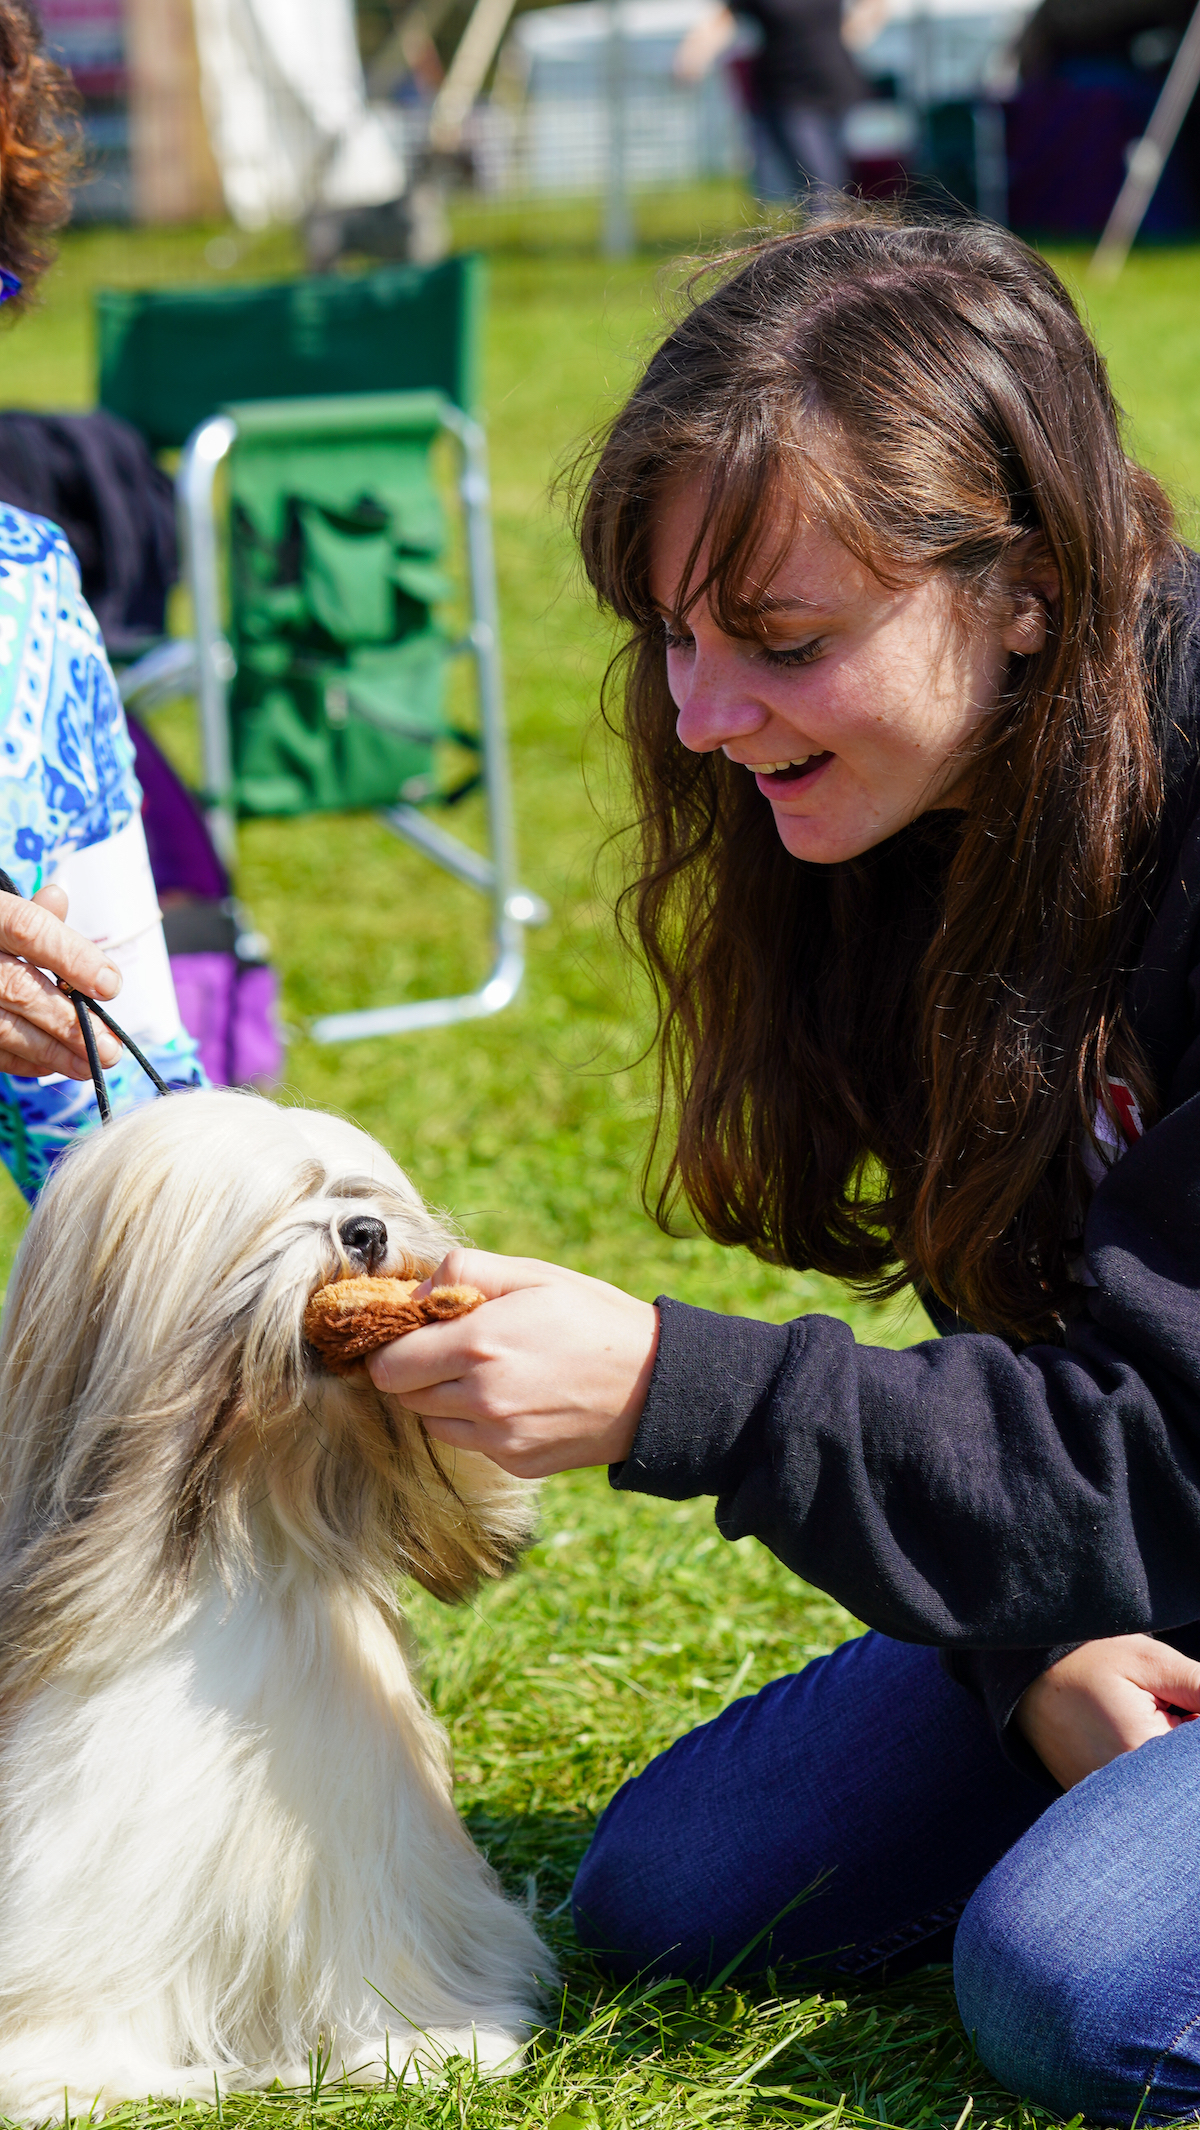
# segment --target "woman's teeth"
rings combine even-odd
[[[788,761],[759,763],[747,763],[747,768],[753,774],[769,774],[778,773],[789,768],[803,767],[813,758],[810,753],[805,756]]]

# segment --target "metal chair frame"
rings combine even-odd
[[[319,1042],[331,1043],[407,1033],[493,1014],[511,1003],[524,972],[524,928],[547,921],[550,912],[541,898],[517,884],[498,634],[498,613],[485,433],[480,425],[440,394],[440,426],[456,440],[460,455],[458,491],[465,518],[470,628],[464,646],[474,657],[478,687],[489,856],[481,855],[407,803],[378,810],[390,831],[491,900],[494,962],[482,986],[469,993],[321,1016],[308,1031]],[[122,675],[121,693],[129,708],[144,709],[184,691],[196,693],[203,755],[207,819],[220,858],[232,872],[236,856],[236,814],[228,694],[236,657],[224,631],[215,490],[218,471],[237,443],[236,415],[220,411],[199,424],[184,447],[177,482],[183,573],[193,604],[195,642],[159,645]]]

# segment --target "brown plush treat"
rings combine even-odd
[[[386,1277],[359,1276],[336,1281],[315,1291],[307,1304],[304,1320],[304,1334],[331,1373],[348,1374],[356,1368],[364,1356],[412,1330],[432,1322],[452,1319],[474,1310],[485,1298],[479,1291],[467,1286],[440,1286],[418,1300],[413,1297],[419,1282]]]

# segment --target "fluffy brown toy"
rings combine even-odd
[[[417,1300],[414,1293],[420,1282],[389,1277],[357,1276],[322,1286],[313,1293],[304,1312],[304,1335],[330,1371],[336,1374],[351,1374],[366,1354],[427,1323],[452,1319],[474,1310],[485,1298],[479,1291],[467,1286],[441,1286]]]

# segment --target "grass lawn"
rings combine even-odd
[[[549,476],[622,393],[674,284],[668,261],[743,225],[742,201],[719,187],[641,206],[642,252],[620,265],[597,261],[591,209],[461,216],[460,236],[492,247],[486,388],[522,875],[552,904],[552,924],[529,937],[528,981],[516,1006],[492,1022],[328,1051],[303,1035],[314,1012],[457,984],[480,969],[486,947],[480,906],[365,820],[253,825],[243,834],[240,892],[275,946],[292,1030],[285,1097],[345,1111],[373,1131],[481,1246],[556,1258],[631,1288],[780,1320],[813,1307],[846,1316],[862,1338],[902,1345],[925,1332],[918,1315],[872,1310],[818,1277],[776,1273],[692,1235],[664,1238],[641,1212],[635,1184],[645,1140],[649,1084],[639,1063],[645,1003],[614,942],[602,842],[621,802],[594,714],[609,636],[579,590],[565,527],[546,502]],[[737,2123],[1023,2125],[1037,2119],[989,2082],[957,2021],[946,1969],[879,1991],[834,1998],[787,1974],[693,1999],[682,1985],[614,1994],[574,1952],[563,1898],[597,1812],[618,1784],[681,1731],[845,1637],[854,1625],[835,1603],[791,1579],[762,1548],[720,1542],[705,1501],[678,1506],[610,1495],[601,1474],[547,1483],[541,1539],[518,1574],[465,1611],[447,1612],[419,1594],[412,1605],[430,1693],[453,1737],[462,1809],[513,1891],[529,1899],[566,1965],[563,2005],[518,2078],[485,2089],[462,2064],[440,2088],[352,2097],[336,2090],[225,2101],[230,2122],[337,2115],[349,2122],[613,2130],[636,2124]],[[1188,522],[1200,479],[1200,375],[1194,250],[1136,255],[1120,285],[1086,298],[1143,455],[1176,486]],[[98,282],[212,279],[207,231],[72,234],[37,313],[0,350],[9,405],[86,405],[92,397],[87,295]],[[243,240],[239,274],[291,270],[290,239]],[[0,1198],[0,1283],[20,1235],[21,1206],[12,1192]],[[163,2123],[196,2111],[146,2107],[129,2114]],[[165,724],[186,745],[176,713]]]

